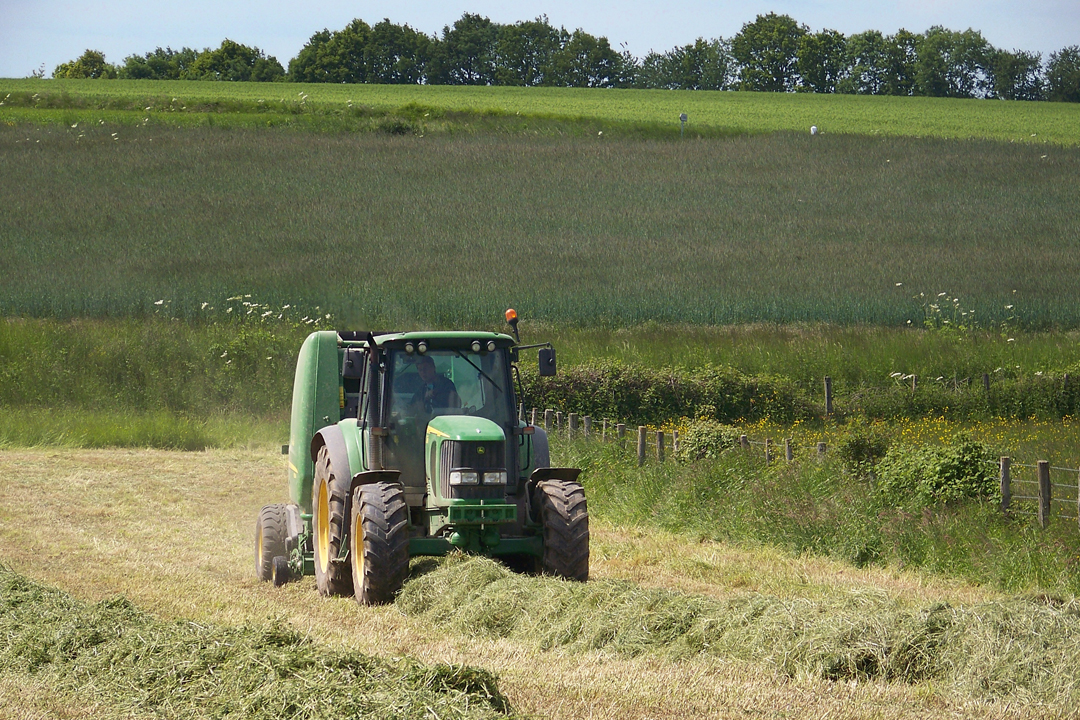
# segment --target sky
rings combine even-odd
[[[277,58],[285,67],[316,31],[341,29],[356,17],[372,24],[385,18],[436,35],[466,12],[481,14],[501,24],[547,16],[552,25],[606,37],[617,50],[626,49],[640,58],[652,50],[664,52],[699,38],[731,37],[760,13],[786,14],[813,30],[834,29],[848,35],[872,29],[891,34],[902,27],[918,34],[937,24],[956,31],[976,29],[996,48],[1041,52],[1045,61],[1052,51],[1080,43],[1080,0],[896,0],[888,3],[869,0],[635,0],[592,2],[565,0],[470,0],[466,1],[398,0],[394,2],[267,0],[189,0],[165,3],[140,0],[0,0],[0,77],[24,77],[43,67],[47,76],[59,64],[76,58],[89,48],[104,52],[107,61],[119,64],[129,55],[147,53],[158,47],[218,47],[225,38],[256,47]]]

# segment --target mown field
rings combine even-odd
[[[284,491],[281,457],[265,451],[162,452],[18,450],[1,453],[0,531],[7,567],[44,584],[63,587],[83,601],[100,601],[120,594],[161,620],[149,623],[122,604],[83,610],[62,599],[23,604],[20,612],[43,611],[10,638],[42,632],[38,670],[26,671],[24,658],[3,655],[6,670],[0,673],[0,706],[5,717],[119,717],[140,716],[195,717],[245,701],[254,712],[268,696],[309,698],[311,713],[342,691],[340,675],[284,665],[289,654],[331,667],[346,652],[381,679],[353,686],[408,710],[404,716],[429,716],[415,700],[433,702],[450,717],[498,717],[465,672],[454,678],[425,668],[461,663],[493,672],[511,712],[533,717],[699,718],[825,716],[859,718],[1064,717],[1075,711],[1080,695],[1074,662],[1077,628],[1073,601],[1052,595],[1019,594],[894,568],[857,569],[843,562],[668,534],[647,525],[616,527],[618,496],[595,504],[592,581],[586,585],[512,575],[485,561],[417,565],[400,601],[385,608],[361,608],[348,598],[320,599],[309,579],[278,590],[254,580],[250,547],[253,517],[261,504],[280,500]],[[82,683],[72,683],[63,654],[50,654],[65,637],[72,652],[89,644],[119,653],[111,673],[99,672],[91,654],[80,657]],[[274,624],[284,623],[316,644],[296,647]],[[280,676],[245,669],[259,660],[286,673]],[[149,641],[155,657],[133,665],[126,653],[145,653]],[[5,584],[5,598],[26,598],[14,586]],[[8,603],[0,623],[10,623],[15,609]],[[229,680],[215,685],[207,669]],[[390,700],[395,676],[403,689]],[[417,686],[424,673],[438,681]],[[363,661],[357,653],[384,659]]]

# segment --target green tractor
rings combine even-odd
[[[300,349],[294,381],[288,467],[289,503],[263,506],[256,523],[255,562],[257,577],[279,585],[302,575],[313,575],[322,595],[353,595],[362,605],[390,602],[405,582],[411,557],[444,555],[456,549],[502,559],[513,567],[585,582],[589,569],[588,507],[577,469],[551,467],[546,432],[525,422],[519,415],[520,381],[517,364],[521,351],[539,348],[540,375],[555,374],[555,350],[548,344],[523,346],[518,339],[516,314],[511,310],[506,312],[515,336],[486,332],[433,332],[371,333],[320,331],[308,336]]]

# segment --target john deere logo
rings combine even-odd
[[[487,449],[483,446],[478,446],[476,451],[478,455],[482,455],[485,454],[486,450]]]

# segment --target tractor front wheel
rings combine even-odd
[[[286,506],[282,504],[273,504],[262,507],[257,520],[255,534],[255,569],[258,579],[264,581],[272,581],[273,573],[273,561],[275,557],[286,555],[286,536],[287,532],[286,519]]]
[[[352,561],[352,578],[354,595],[357,602],[366,605],[389,603],[404,584],[408,571],[409,560],[408,513],[403,487],[396,483],[377,482],[361,486],[356,489],[352,501],[350,529],[350,557]]]
[[[353,591],[350,579],[350,558],[344,562],[339,560],[346,534],[350,501],[349,492],[350,480],[346,467],[344,474],[336,471],[331,462],[327,448],[322,446],[317,456],[312,496],[314,561],[317,589],[323,596],[348,595]]]
[[[587,504],[584,490],[579,482],[554,479],[539,483],[537,490],[543,533],[544,546],[542,564],[544,572],[568,579],[585,582],[589,577],[589,532]]]

